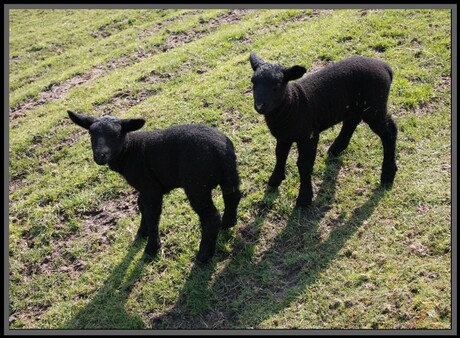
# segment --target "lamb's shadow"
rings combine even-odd
[[[177,301],[173,308],[165,314],[153,319],[152,326],[155,329],[197,329],[218,327],[217,322],[221,319],[222,315],[219,310],[215,311],[209,311],[210,308],[215,308],[213,302],[215,298],[216,289],[209,286],[211,278],[216,268],[216,259],[219,260],[220,253],[216,252],[216,258],[206,265],[194,264]],[[244,261],[247,257],[252,255],[257,239],[259,236],[260,228],[269,212],[271,206],[278,197],[279,193],[278,189],[266,189],[263,200],[259,202],[254,220],[243,229],[237,236],[237,240],[233,247],[232,252],[236,252],[236,256],[233,257],[232,262],[240,261]],[[219,234],[219,241],[228,241],[230,235],[230,231],[224,231]],[[228,278],[232,278],[231,273],[226,268]],[[212,325],[207,323],[212,321]],[[235,282],[233,279],[230,284]]]
[[[206,267],[202,270],[197,268],[191,272],[178,300],[173,309],[155,320],[151,325],[155,328],[186,328],[190,329],[203,328],[253,328],[291,304],[307,286],[313,283],[317,277],[330,263],[351,236],[373,212],[384,193],[384,189],[376,188],[368,200],[354,210],[350,218],[344,222],[344,217],[338,215],[331,226],[327,239],[323,240],[321,234],[321,221],[334,205],[336,182],[341,166],[341,159],[327,160],[326,172],[316,199],[311,207],[304,209],[294,209],[281,233],[275,239],[270,248],[254,259],[250,259],[259,238],[260,228],[267,214],[267,206],[263,203],[259,209],[259,217],[240,232],[233,248],[233,256],[231,261],[212,281],[214,267]],[[201,296],[208,299],[204,308],[192,310],[190,300],[196,299],[196,288],[200,288]]]
[[[103,285],[91,301],[80,310],[67,322],[62,325],[62,328],[69,329],[141,329],[146,326],[140,316],[128,313],[125,309],[125,304],[136,281],[138,280],[144,265],[142,258],[130,270],[129,275],[127,275],[128,270],[133,261],[135,255],[143,248],[138,244],[130,247],[129,251],[122,260],[113,270]],[[125,325],[126,323],[130,323],[130,327],[120,326],[121,324]]]

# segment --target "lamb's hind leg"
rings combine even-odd
[[[225,210],[222,219],[222,228],[227,229],[232,227],[236,224],[237,220],[237,209],[239,202],[241,198],[241,194],[237,187],[234,187],[235,191],[228,192],[223,190],[223,197],[225,206]]]
[[[351,138],[357,126],[361,122],[361,117],[355,117],[343,121],[342,129],[337,137],[333,143],[328,150],[328,156],[333,157],[339,156],[341,152],[345,150],[349,144]]]
[[[364,120],[369,126],[381,139],[383,147],[384,156],[382,166],[381,181],[381,185],[385,187],[390,187],[393,183],[396,174],[397,168],[395,156],[396,150],[397,128],[395,121],[387,113],[381,118],[368,118]]]
[[[185,190],[186,194],[192,207],[199,217],[201,225],[202,235],[199,250],[196,259],[202,263],[206,263],[214,255],[218,233],[221,226],[221,220],[220,215],[213,203],[211,194],[211,190],[202,190],[198,191],[194,190]]]

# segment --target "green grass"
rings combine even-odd
[[[315,329],[451,329],[451,72],[451,14],[449,10],[253,10],[231,12],[224,10],[28,10],[10,9],[9,250],[9,329],[175,329],[179,328],[258,329],[286,328]],[[182,123],[202,122],[216,127],[230,137],[235,145],[244,196],[240,203],[237,226],[219,235],[217,254],[207,267],[193,265],[200,238],[199,222],[180,188],[165,197],[160,227],[163,251],[148,265],[141,260],[145,243],[130,245],[140,221],[133,191],[119,175],[93,163],[88,135],[70,122],[66,114],[67,109],[95,115],[109,112],[120,117],[141,117],[147,119],[145,130],[163,128]],[[267,60],[287,65],[301,64],[314,71],[327,64],[357,54],[375,57],[389,62],[395,73],[388,106],[399,127],[397,150],[398,173],[392,190],[379,189],[382,149],[379,138],[364,124],[359,125],[346,152],[336,161],[328,161],[325,154],[341,126],[322,132],[313,174],[314,204],[305,210],[294,209],[299,182],[296,164],[297,150],[294,146],[287,163],[287,178],[275,193],[264,188],[274,166],[275,140],[270,134],[262,116],[253,111],[250,78],[252,72],[248,59],[251,50]],[[219,189],[213,195],[218,209],[224,209]],[[45,96],[57,88],[55,96]]]

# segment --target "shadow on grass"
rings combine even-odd
[[[133,261],[136,254],[142,249],[142,245],[137,244],[130,247],[129,251],[120,263],[114,269],[102,287],[88,304],[82,309],[68,322],[64,324],[62,328],[67,329],[142,329],[146,326],[140,316],[128,313],[125,309],[125,304],[134,285],[138,279],[145,263],[140,259],[135,266],[130,269],[129,275],[127,275],[128,269]]]
[[[216,252],[216,258],[206,265],[195,264],[190,272],[186,282],[175,305],[166,315],[155,318],[152,322],[152,328],[169,329],[182,329],[215,328],[217,323],[222,319],[222,314],[219,308],[215,308],[215,304],[218,300],[215,295],[216,289],[210,286],[212,276],[216,267],[216,259],[220,261],[219,252]],[[271,206],[279,195],[278,189],[266,189],[263,200],[259,204],[254,221],[247,225],[234,246],[233,251],[237,250],[238,254],[232,260],[232,262],[238,262],[235,266],[238,269],[239,264],[249,261],[253,253],[257,239],[259,236],[260,228],[269,212]],[[224,231],[220,232],[218,242],[226,242],[232,237],[231,230]],[[231,266],[230,270],[225,268],[227,275],[232,275]],[[219,287],[225,288],[228,286],[224,284]],[[227,285],[233,287],[236,285]]]
[[[335,195],[337,177],[342,163],[340,159],[328,160],[322,184],[315,200],[309,208],[297,208],[293,210],[283,231],[275,238],[272,246],[258,257],[253,257],[255,247],[259,239],[260,229],[270,209],[270,205],[278,196],[277,192],[266,191],[264,201],[260,204],[255,220],[240,231],[232,250],[233,256],[228,265],[213,278],[215,265],[193,268],[182,290],[178,301],[170,311],[152,321],[152,329],[201,329],[205,328],[224,329],[234,329],[257,328],[260,323],[289,306],[317,277],[330,263],[347,241],[372,213],[385,191],[381,188],[376,188],[368,200],[354,210],[350,218],[346,222],[340,214],[333,224],[328,225],[331,229],[327,240],[321,240],[319,225],[322,219],[333,206]]]

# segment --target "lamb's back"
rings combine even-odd
[[[346,118],[346,115],[360,115],[367,107],[380,108],[385,106],[389,93],[393,74],[390,67],[385,62],[371,58],[359,56],[339,61],[328,66],[297,81],[292,87],[304,98],[305,104],[300,107],[308,120],[308,124],[316,124],[320,131],[328,128]]]
[[[188,124],[175,126],[165,129],[149,132],[139,132],[137,136],[144,139],[144,154],[147,165],[151,168],[152,172],[166,189],[171,189],[177,187],[184,187],[192,185],[215,186],[220,182],[223,174],[222,163],[226,161],[234,161],[234,150],[231,141],[223,134],[216,129],[202,124]]]
[[[390,87],[392,79],[392,72],[390,67],[384,62],[376,59],[360,56],[356,56],[331,64],[316,72],[306,76],[297,82],[298,84],[307,89],[313,94],[318,94],[324,91],[331,97],[342,92],[354,93],[361,92],[365,93]]]

